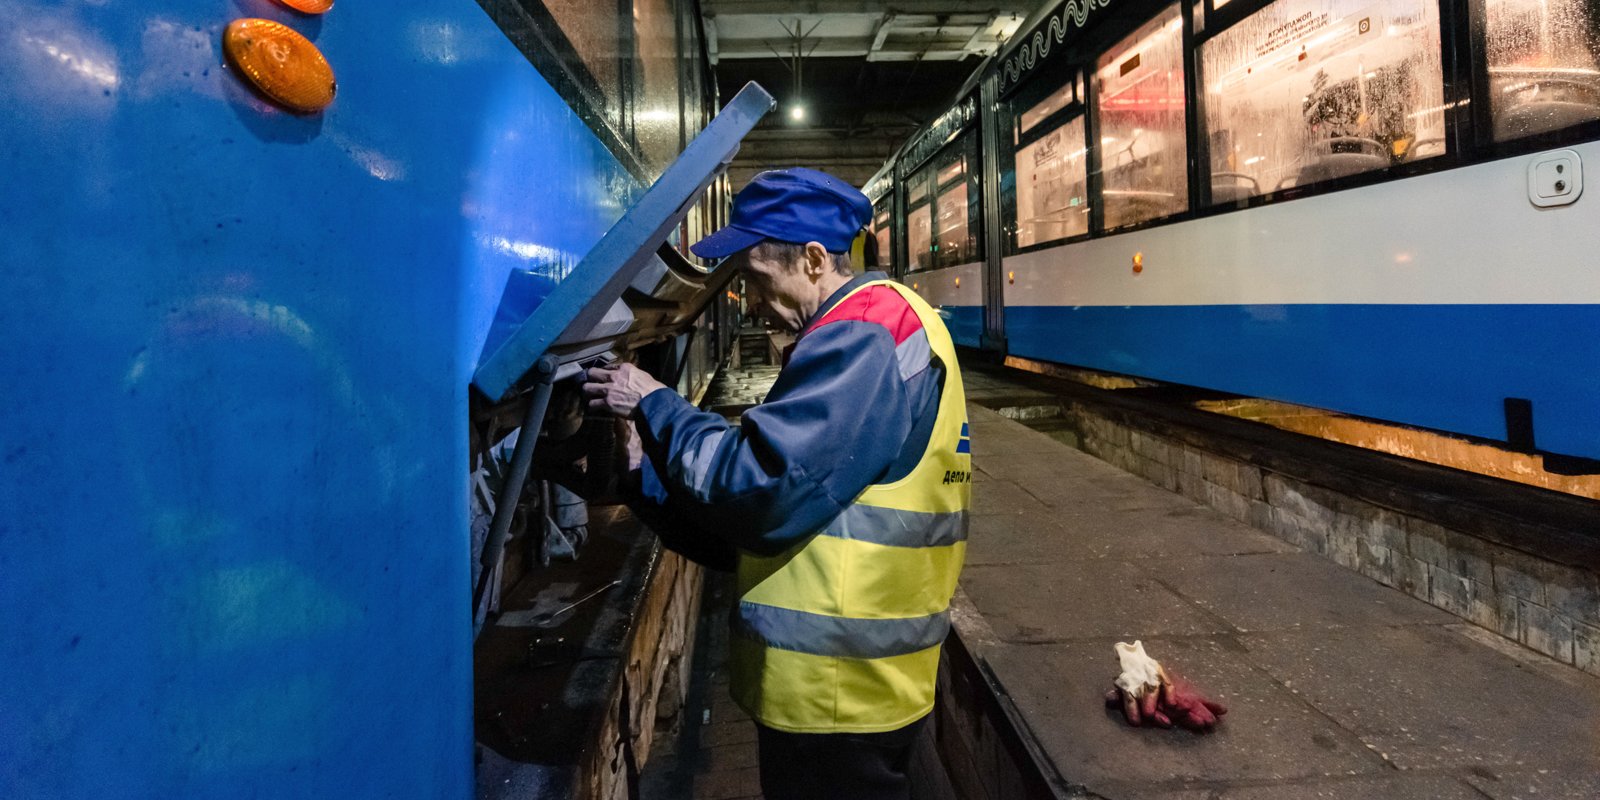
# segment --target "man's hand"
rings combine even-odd
[[[616,416],[627,418],[633,416],[642,397],[666,386],[632,364],[623,363],[612,366],[588,369],[586,376],[587,381],[582,388],[589,399],[588,405],[591,410],[608,410]]]
[[[645,456],[642,447],[642,441],[637,431],[634,423],[630,420],[625,420],[618,423],[620,429],[619,433],[623,439],[623,450],[625,455],[626,469],[629,472],[640,469]]]

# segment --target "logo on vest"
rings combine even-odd
[[[957,484],[970,483],[972,473],[968,471],[948,470],[944,472],[943,484],[947,485],[952,484]]]

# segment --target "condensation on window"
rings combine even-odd
[[[934,264],[940,268],[974,262],[980,258],[977,170],[977,132],[967,132],[936,159],[936,175]]]
[[[1077,86],[1076,82],[1070,80],[1053,93],[1021,114],[1019,120],[1016,132],[1018,136],[1026,132],[1045,119],[1078,99],[1076,94]]]
[[[1187,158],[1181,12],[1176,4],[1113,47],[1098,60],[1096,74],[1098,94],[1095,106],[1101,133],[1100,146],[1105,227],[1110,230],[1187,210]]]
[[[1437,0],[1399,0],[1375,3],[1365,0],[1278,0],[1203,44],[1199,53],[1211,172],[1211,203],[1228,203],[1279,190],[1367,172],[1443,154],[1445,113]]]
[[[1086,234],[1089,227],[1089,205],[1087,193],[1084,118],[1080,116],[1018,151],[1016,158],[1016,247],[1024,247]]]
[[[620,124],[621,88],[619,69],[620,58],[618,30],[619,18],[616,4],[597,4],[583,0],[545,0],[544,6],[572,46],[585,69],[595,81],[604,97],[607,120],[616,125]]]
[[[874,221],[873,230],[877,245],[878,268],[888,268],[892,263],[892,243],[891,216],[888,208],[885,204],[877,210]]]
[[[939,267],[961,264],[971,260],[976,244],[969,222],[968,189],[966,181],[962,180],[941,190],[937,200],[937,240],[934,260]]]
[[[930,268],[932,264],[932,205],[930,191],[933,165],[928,165],[913,175],[909,181],[908,200],[906,219],[908,251],[907,269],[911,271]]]
[[[633,4],[641,91],[635,99],[634,119],[640,147],[652,167],[652,176],[664,170],[681,149],[679,77],[677,23],[673,3],[668,0],[636,0]]]
[[[1552,131],[1600,118],[1600,7],[1583,0],[1487,0],[1485,10],[1487,57],[1490,82],[1490,103],[1496,142]]]

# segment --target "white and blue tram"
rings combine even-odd
[[[1582,469],[1600,456],[1600,284],[1600,208],[1582,185],[1600,163],[1600,8],[1580,0],[1404,0],[1374,4],[1335,0],[1072,0],[1042,12],[969,82],[954,107],[911,140],[867,188],[876,201],[875,231],[901,276],[943,311],[960,343],[1030,359],[1256,396],[1497,441]]]

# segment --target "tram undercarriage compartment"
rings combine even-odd
[[[554,289],[535,271],[512,274],[488,334],[472,400],[474,661],[480,797],[520,797],[532,793],[608,798],[636,788],[638,767],[648,755],[658,702],[682,702],[700,585],[698,566],[660,547],[618,502],[618,470],[626,464],[624,424],[607,415],[589,417],[580,388],[587,368],[627,359],[692,397],[704,390],[710,366],[728,351],[730,326],[714,329],[723,314],[706,315],[707,309],[723,305],[733,267],[702,271],[664,241],[725,167],[743,134],[773,105],[771,97],[754,84],[742,91]],[[693,350],[696,333],[712,346],[710,358]]]

